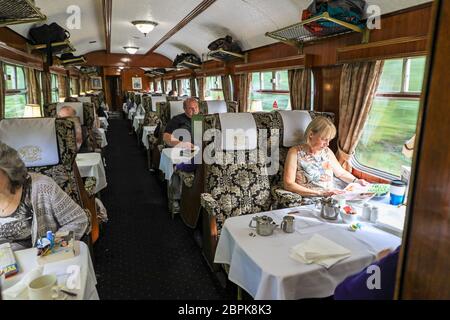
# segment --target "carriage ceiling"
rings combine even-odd
[[[177,54],[184,52],[191,52],[200,55],[207,52],[208,44],[218,38],[230,34],[235,40],[239,41],[243,49],[247,50],[274,43],[274,40],[265,36],[265,32],[275,30],[300,21],[301,11],[310,4],[312,0],[216,0],[209,7],[157,48],[154,52],[161,54],[173,60]],[[125,54],[124,46],[136,46],[140,48],[137,54],[146,54],[165,35],[195,8],[203,2],[202,0],[112,0],[111,53],[118,53]],[[67,28],[67,21],[71,14],[66,12],[71,5],[79,6],[81,14],[81,28],[69,30],[71,34],[71,41],[77,50],[74,54],[78,55],[106,49],[105,28],[102,3],[109,0],[36,0],[35,3],[48,18],[47,23],[55,22]],[[368,0],[366,3],[379,5],[383,14],[425,3],[431,0]],[[159,24],[154,30],[145,37],[130,22],[134,20],[152,20]],[[26,38],[33,24],[23,24],[9,27]]]

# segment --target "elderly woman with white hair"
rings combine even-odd
[[[26,168],[17,151],[5,144],[0,142],[0,244],[10,242],[14,250],[27,248],[35,246],[38,239],[46,236],[47,231],[57,232],[62,231],[74,231],[76,239],[81,239],[89,229],[89,221],[88,214],[77,204],[49,177],[34,173],[28,173]]]
[[[343,168],[339,163],[334,154],[328,147],[330,141],[336,136],[336,129],[332,121],[325,117],[317,117],[310,123],[305,131],[305,143],[290,148],[287,155],[284,173],[284,189],[301,195],[307,197],[317,197],[330,196],[344,192],[335,188],[333,181],[334,176],[347,183],[357,182],[362,185],[368,184],[365,180],[357,178]]]

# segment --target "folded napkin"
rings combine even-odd
[[[17,298],[23,293],[23,291],[27,289],[29,283],[38,277],[42,275],[43,271],[43,266],[38,266],[29,272],[17,283],[13,286],[3,291],[2,293],[4,297]]]
[[[291,248],[290,257],[305,264],[315,263],[323,266],[328,269],[333,265],[351,255],[351,251],[318,234],[314,234],[311,238]]]

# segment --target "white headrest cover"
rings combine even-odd
[[[312,119],[308,111],[302,110],[294,110],[290,111],[278,111],[282,118],[283,124],[283,143],[282,141],[284,147],[291,147],[299,144],[304,141],[304,134],[307,127],[312,120]]]
[[[65,106],[69,106],[75,109],[76,113],[76,116],[79,117],[81,125],[84,125],[84,119],[83,104],[80,102],[65,102],[63,103],[59,103],[58,102],[56,110],[58,114],[61,108]]]
[[[8,119],[0,121],[0,140],[4,143],[17,150],[26,167],[35,167],[51,165],[55,165],[59,163],[59,154],[56,135],[55,118],[36,118],[32,119]]]
[[[222,149],[228,151],[249,150],[253,150],[257,148],[257,130],[256,123],[253,117],[250,113],[220,113],[219,117],[221,124],[221,131],[222,137],[221,142]]]
[[[172,118],[180,114],[184,113],[183,105],[183,101],[170,101],[170,110],[171,118]]]
[[[221,100],[215,100],[211,101],[207,101],[208,111],[207,109],[208,114],[223,113],[227,113],[227,105],[225,101]]]
[[[166,102],[166,97],[164,96],[152,96],[152,111],[157,111],[156,107],[156,103],[161,102]]]
[[[87,97],[80,97],[76,98],[80,101],[78,102],[87,103],[92,103],[92,100],[90,96],[85,96]]]

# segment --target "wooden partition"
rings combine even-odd
[[[435,7],[434,29],[429,43],[430,53],[427,72],[424,82],[424,89],[413,163],[412,176],[410,191],[411,202],[408,208],[409,213],[405,228],[404,242],[399,263],[399,280],[397,284],[397,298],[404,299],[450,299],[450,142],[450,115],[449,111],[450,91],[449,63],[450,51],[450,0],[436,0]]]

